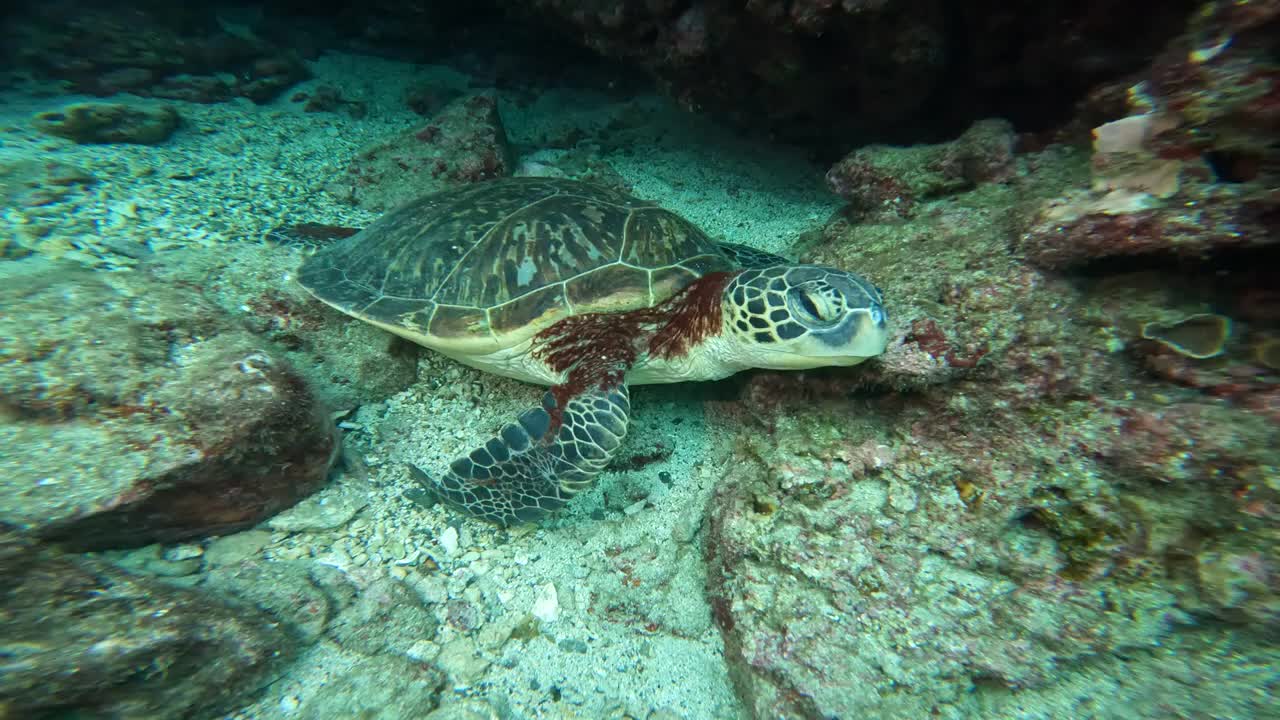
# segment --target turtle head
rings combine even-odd
[[[888,342],[887,315],[880,290],[856,274],[824,266],[797,265],[770,267],[743,271],[726,286],[724,296],[724,335],[741,347],[743,366],[776,369],[805,369],[818,367],[854,365],[884,352]]]

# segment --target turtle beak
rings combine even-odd
[[[879,303],[873,303],[864,310],[854,313],[850,320],[856,324],[856,329],[851,339],[849,351],[861,358],[873,357],[884,353],[888,346],[890,339],[887,310]]]

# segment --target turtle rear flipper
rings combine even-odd
[[[541,405],[523,412],[516,422],[505,426],[498,435],[465,457],[455,460],[438,481],[412,465],[415,476],[440,499],[477,517],[505,526],[538,520],[562,506],[577,493],[589,486],[608,463],[626,436],[629,420],[629,396],[625,383],[603,388],[594,387],[571,398],[561,410],[552,391],[545,392]]]

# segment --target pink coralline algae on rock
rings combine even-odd
[[[1280,200],[1272,191],[1233,186],[1197,184],[1187,186],[1167,204],[1153,202],[1149,196],[1113,195],[1098,197],[1090,191],[1077,191],[1045,204],[1020,241],[1020,246],[1035,264],[1052,269],[1076,267],[1099,260],[1119,258],[1175,259],[1192,260],[1210,252],[1263,247],[1276,244],[1276,215]]]

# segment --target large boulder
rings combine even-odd
[[[0,538],[0,668],[0,716],[18,718],[79,717],[146,718],[171,717],[213,717],[242,705],[246,698],[272,679],[294,652],[296,641],[269,616],[254,607],[227,604],[202,593],[169,585],[154,578],[132,575],[100,559],[39,552],[8,530]]]
[[[42,133],[71,140],[79,144],[120,143],[151,145],[162,143],[177,129],[180,119],[176,110],[169,106],[137,106],[125,103],[75,103],[37,114],[33,119],[34,126]]]
[[[7,338],[0,350],[0,446],[7,448],[0,461],[0,519],[39,536],[86,548],[139,545],[249,527],[321,487],[336,450],[336,436],[326,411],[304,381],[275,351],[204,299],[196,288],[159,284],[142,273],[98,274],[60,267],[10,276],[0,285],[0,336]]]
[[[423,195],[470,183],[509,175],[515,167],[495,97],[487,94],[476,94],[454,100],[436,113],[426,125],[412,128],[363,149],[340,177],[329,184],[328,190],[340,199],[372,211],[381,211]]]

